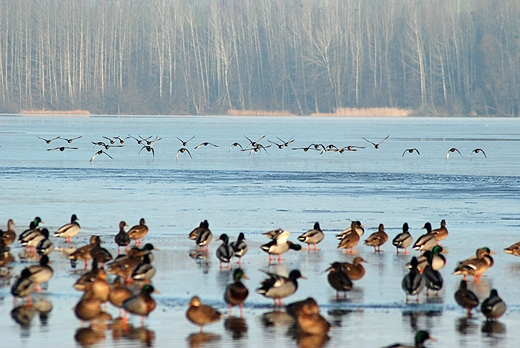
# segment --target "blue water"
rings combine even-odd
[[[2,180],[0,221],[15,220],[19,234],[35,216],[41,216],[51,231],[67,222],[73,212],[79,216],[82,231],[73,242],[76,247],[85,244],[91,234],[101,234],[107,247],[116,252],[113,241],[120,219],[133,226],[144,216],[152,232],[145,238],[159,248],[154,263],[159,271],[153,281],[160,293],[155,296],[159,306],[146,321],[146,329],[154,332],[154,346],[170,346],[172,341],[190,345],[190,335],[199,331],[183,317],[188,300],[194,293],[223,312],[228,312],[221,295],[231,279],[229,271],[220,270],[214,252],[219,242],[212,243],[208,262],[197,263],[187,255],[194,245],[185,237],[202,220],[207,219],[214,234],[227,233],[233,239],[243,231],[251,248],[242,265],[251,279],[245,282],[251,292],[245,307],[246,332],[231,331],[224,321],[204,328],[211,336],[202,346],[305,346],[290,335],[289,326],[264,326],[263,318],[272,310],[272,302],[253,292],[265,275],[260,270],[286,272],[298,267],[308,279],[301,281],[297,294],[285,299],[286,303],[312,296],[318,301],[323,315],[334,325],[327,346],[352,345],[370,347],[387,345],[399,341],[411,343],[416,329],[427,329],[437,340],[428,346],[459,347],[514,346],[516,330],[520,329],[520,308],[518,284],[520,272],[519,260],[501,250],[520,239],[519,228],[520,155],[517,150],[520,139],[520,119],[427,118],[193,117],[125,117],[48,118],[0,116],[0,173]],[[404,221],[409,222],[413,236],[418,237],[426,220],[436,227],[441,219],[446,219],[450,235],[443,244],[448,250],[448,265],[441,271],[446,283],[438,298],[421,296],[420,304],[406,304],[400,282],[410,256],[397,255],[389,242],[380,256],[360,243],[355,250],[368,261],[366,275],[348,295],[347,301],[336,301],[324,272],[330,262],[353,259],[338,250],[334,235],[357,219],[367,228],[363,240],[383,222],[391,240],[400,230]],[[54,307],[45,323],[35,317],[29,327],[21,327],[11,317],[12,302],[8,287],[1,288],[0,332],[11,346],[70,346],[76,343],[74,336],[81,325],[71,309],[81,295],[71,287],[76,278],[64,256],[57,252],[51,255],[56,272],[46,292],[34,296],[50,300]],[[452,299],[460,278],[451,274],[456,262],[472,255],[482,245],[496,251],[495,264],[481,283],[471,286],[482,300],[494,286],[508,305],[507,313],[490,331],[479,312],[470,321]],[[290,253],[282,264],[268,267],[266,255],[258,247],[267,241],[260,233],[280,226],[291,231],[291,240],[312,227],[318,220],[327,235],[318,252]],[[126,135],[159,137],[152,156],[130,137],[122,147],[106,150],[114,159],[101,155],[88,162],[98,149],[90,143]],[[236,141],[247,147],[247,137],[255,141],[265,135],[259,142],[266,146],[294,137],[294,142],[282,150],[273,146],[254,154],[229,147]],[[356,151],[343,153],[294,150],[313,143],[364,146]],[[118,340],[109,328],[97,344],[101,346],[139,346],[143,343],[128,336]],[[195,135],[187,146],[193,158],[176,152],[182,145],[176,137],[186,140]],[[58,138],[48,145],[37,137],[49,138],[82,136],[70,144]],[[12,273],[17,275],[27,262],[18,258]],[[390,135],[377,150],[362,137],[377,142]],[[57,146],[75,146],[77,150],[46,151]],[[193,148],[203,142],[215,143],[218,147]],[[470,153],[475,148],[483,148],[488,157]],[[446,161],[446,153],[453,146],[463,154],[452,153]],[[406,148],[417,148],[421,155],[404,153]],[[16,244],[12,252],[18,256],[23,250]],[[64,241],[54,240],[60,248]]]

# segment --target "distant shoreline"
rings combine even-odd
[[[36,116],[55,117],[88,117],[91,115],[89,111],[85,110],[65,110],[61,111],[51,110],[22,110],[19,115],[28,116],[33,116],[38,117]]]

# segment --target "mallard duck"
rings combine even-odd
[[[73,286],[76,290],[85,292],[86,291],[90,288],[91,284],[98,276],[98,272],[105,272],[104,269],[99,269],[97,261],[94,260],[92,263],[92,268],[91,270],[84,273],[80,276]]]
[[[35,220],[30,224],[36,227],[32,229],[27,230],[20,234],[19,238],[21,245],[25,247],[28,252],[34,252],[36,255],[36,247],[41,240],[45,238],[42,234],[39,225],[37,225],[37,220]]]
[[[29,227],[28,229],[24,231],[18,236],[18,240],[20,241],[22,245],[27,236],[31,234],[36,231],[37,232],[39,232],[39,228],[40,226],[43,222],[40,217],[35,217],[35,219],[30,222]]]
[[[443,280],[442,276],[439,271],[433,269],[431,262],[433,259],[429,258],[427,264],[422,273],[422,274],[426,288],[426,296],[428,296],[428,290],[436,291],[436,296],[438,295],[438,291],[442,290],[443,284]]]
[[[158,251],[160,249],[155,248],[153,244],[149,243],[147,243],[141,248],[137,248],[137,256],[144,260],[144,257],[147,256],[149,257],[151,263],[154,259],[154,256],[152,252],[153,250],[157,250]]]
[[[322,336],[326,335],[331,330],[331,326],[329,322],[319,313],[319,307],[317,303],[314,299],[310,298],[305,301],[301,309],[298,313],[296,321],[297,325],[299,331],[305,334],[312,335],[317,335]]]
[[[102,312],[101,306],[101,302],[98,298],[97,299],[92,291],[86,291],[77,303],[74,308],[74,312],[77,318],[83,321],[92,321],[98,317]]]
[[[188,311],[187,309],[186,315],[187,319],[191,322],[200,327],[200,332],[204,331],[203,330],[203,326],[213,323],[222,319],[223,316],[224,315],[217,310],[207,305],[202,304],[200,298],[197,296],[193,296],[190,301]]]
[[[54,234],[55,237],[58,237],[65,238],[68,244],[71,242],[71,238],[77,235],[80,231],[80,226],[78,222],[77,223],[78,218],[77,218],[76,214],[72,214],[70,221],[70,223],[64,225],[59,228]]]
[[[30,273],[31,273],[29,277],[36,285],[36,291],[40,291],[39,284],[44,283],[48,281],[52,278],[53,274],[53,269],[49,265],[49,258],[47,255],[43,255],[40,259],[39,265],[28,266]]]
[[[269,254],[269,263],[274,259],[270,255],[278,255],[278,262],[282,261],[281,255],[289,250],[290,244],[286,241],[290,235],[290,231],[284,230],[277,234],[272,241],[261,246],[261,249]]]
[[[413,243],[413,239],[409,231],[409,226],[407,222],[405,222],[402,228],[402,232],[396,235],[391,243],[396,247],[396,251],[398,255],[399,253],[399,249],[404,249],[404,254],[406,255],[410,253],[406,249]]]
[[[355,221],[355,226],[353,229],[352,225],[348,228],[342,231],[336,235],[336,237],[338,240],[342,240],[345,235],[350,233],[353,231],[355,231],[359,236],[360,238],[364,233],[364,227],[360,221]]]
[[[208,229],[209,229],[209,224],[207,220],[203,220],[205,221],[200,222],[199,226],[195,228],[189,233],[188,237],[189,238],[187,239],[196,240],[198,235],[202,232]]]
[[[344,272],[348,275],[351,280],[357,280],[362,279],[365,274],[365,269],[362,263],[369,263],[363,259],[364,258],[358,256],[353,259],[352,263],[344,262],[341,263],[342,268]]]
[[[121,310],[123,302],[134,295],[131,290],[122,284],[120,277],[116,277],[112,285],[112,287],[109,293],[108,300],[110,303]]]
[[[121,246],[125,247],[125,251],[128,252],[128,245],[130,244],[131,240],[129,236],[125,230],[125,226],[126,228],[128,226],[125,221],[120,221],[119,226],[119,232],[115,235],[114,240],[115,242],[118,246],[118,255],[120,252],[120,248]]]
[[[445,266],[446,262],[446,258],[440,253],[444,252],[443,246],[435,245],[432,249],[425,252],[418,258],[418,270],[422,273],[427,264],[430,263],[433,269],[437,271],[441,269]]]
[[[140,245],[141,243],[142,238],[143,238],[147,235],[149,230],[147,226],[144,218],[141,218],[138,225],[136,225],[130,228],[127,232],[129,238],[134,240],[136,245]]]
[[[234,251],[233,247],[229,244],[229,237],[225,234],[221,234],[217,240],[221,240],[222,244],[218,247],[216,251],[216,255],[220,262],[220,268],[223,268],[222,263],[226,263],[227,264],[226,268],[230,267],[230,263],[231,261],[234,257]]]
[[[88,261],[92,259],[90,252],[93,247],[98,244],[98,241],[99,237],[95,235],[92,235],[89,240],[89,244],[88,244],[77,249],[71,253],[68,257],[71,263],[71,268],[76,268],[76,264],[78,260],[79,261],[83,260],[85,263],[85,269],[89,268],[88,267]]]
[[[360,239],[360,235],[357,233],[348,233],[343,235],[343,237],[340,241],[337,248],[341,248],[345,249],[345,253],[347,253],[354,254],[355,252],[353,248],[359,243]],[[351,231],[355,231],[357,224],[354,220],[351,224]]]
[[[278,299],[278,305],[282,307],[282,299],[291,295],[295,293],[298,287],[297,279],[301,278],[306,279],[300,272],[299,270],[292,270],[288,277],[282,276],[277,274],[263,271],[270,277],[261,282],[261,287],[256,290],[256,292],[266,297],[272,297],[275,307]]]
[[[492,289],[490,293],[489,297],[484,300],[481,305],[481,312],[483,313],[487,320],[496,320],[505,313],[506,309],[506,305],[504,301],[499,297],[496,289]]]
[[[24,268],[19,276],[13,284],[11,288],[11,293],[15,298],[20,298],[27,297],[27,303],[30,304],[31,300],[30,295],[35,289],[36,284],[30,279],[31,272],[28,268]]]
[[[329,272],[327,278],[330,285],[336,292],[336,298],[340,297],[339,296],[339,292],[344,292],[346,298],[346,292],[351,290],[353,286],[352,280],[350,279],[341,263],[335,262],[330,265],[331,266],[325,270]]]
[[[95,298],[101,301],[101,303],[107,303],[111,289],[110,285],[107,281],[107,274],[103,271],[99,271],[97,275],[93,282],[91,282],[89,287],[86,291],[91,291],[94,295]]]
[[[90,254],[91,258],[96,260],[100,265],[104,265],[107,262],[113,259],[113,258],[110,252],[106,249],[102,247],[101,246],[101,240],[99,236],[95,236],[94,239],[95,244],[94,244],[90,250]]]
[[[475,293],[468,289],[466,280],[461,280],[459,287],[459,289],[455,292],[454,296],[455,300],[459,305],[467,310],[468,317],[472,316],[471,315],[471,310],[479,305],[480,302],[478,298]]]
[[[310,251],[310,245],[313,244],[314,246],[314,250],[317,251],[317,243],[320,243],[324,238],[324,234],[320,227],[320,226],[319,222],[315,222],[313,228],[313,229],[307,231],[298,237],[298,240],[302,242],[307,243],[309,246],[308,251]]]
[[[233,248],[235,257],[239,257],[237,263],[240,264],[241,262],[241,258],[247,253],[248,249],[248,247],[245,241],[245,237],[244,233],[241,232],[238,236],[237,240],[233,242],[230,243],[230,246]]]
[[[117,258],[112,262],[108,266],[107,270],[109,274],[113,274],[122,278],[126,281],[129,281],[134,270],[141,262],[142,260],[139,254],[139,249],[135,248],[129,250],[128,255],[121,256]]]
[[[4,245],[4,248],[0,248],[1,252],[0,250],[0,268],[5,268],[6,272],[5,274],[8,274],[9,266],[9,265],[14,259],[8,248],[7,249]]]
[[[270,239],[275,239],[278,235],[284,231],[282,228],[278,228],[276,229],[267,231],[261,234],[263,235]]]
[[[12,218],[7,221],[7,230],[2,234],[2,238],[4,242],[6,247],[7,247],[13,243],[16,238],[16,233],[14,229],[15,224]]]
[[[490,254],[494,253],[488,248],[482,248],[477,250],[476,257],[467,259],[459,263],[455,269],[453,274],[463,275],[465,280],[468,275],[474,277],[474,282],[479,282],[481,277],[489,268],[493,266],[494,261]]]
[[[423,227],[423,229],[426,229],[426,234],[424,234],[417,239],[413,246],[413,250],[421,251],[421,254],[423,251],[430,250],[433,246],[437,245],[437,240],[436,240],[434,235],[431,233],[432,231],[431,223],[427,222]]]
[[[209,224],[207,220],[203,220],[202,227],[198,232],[195,238],[195,242],[201,251],[205,248],[207,253],[208,250],[209,252],[209,245],[212,239],[212,233],[210,229],[209,228]]]
[[[41,233],[44,238],[40,240],[41,241],[37,244],[36,249],[38,255],[47,255],[51,254],[54,250],[55,248],[53,243],[52,242],[49,238],[49,233],[48,229],[44,228],[41,231]]]
[[[408,295],[417,295],[417,303],[419,300],[419,294],[424,287],[425,283],[423,278],[417,268],[418,262],[416,257],[412,257],[410,264],[410,269],[408,274],[403,277],[401,284],[401,288],[405,291],[406,295],[406,302],[409,302]]]
[[[365,245],[374,247],[374,252],[376,252],[380,253],[381,251],[380,247],[387,242],[388,238],[388,236],[384,229],[384,225],[383,224],[379,224],[378,231],[371,234],[365,241]]]
[[[440,227],[436,229],[433,229],[431,233],[433,234],[437,241],[438,242],[447,238],[449,234],[448,230],[446,226],[446,222],[443,218],[440,223]]]
[[[122,303],[122,306],[127,312],[123,318],[123,321],[126,322],[128,313],[139,315],[141,316],[141,324],[143,327],[145,317],[149,315],[156,307],[156,302],[150,295],[156,291],[152,285],[146,284],[142,288],[139,294],[131,297],[126,300]]]
[[[143,259],[134,269],[132,273],[131,278],[136,281],[144,281],[145,283],[149,283],[151,279],[155,276],[156,272],[156,268],[151,264],[150,254],[146,254]]]
[[[435,341],[435,339],[431,336],[430,336],[428,332],[423,330],[419,330],[421,331],[417,331],[414,337],[414,345],[409,345],[398,343],[385,347],[388,348],[421,348],[425,347],[423,343],[427,340],[430,340]]]
[[[520,256],[520,242],[517,242],[506,248],[503,250],[507,253],[516,256]]]
[[[240,268],[234,270],[233,275],[233,283],[229,284],[226,288],[224,294],[224,301],[228,304],[229,308],[229,314],[231,316],[232,306],[239,305],[240,309],[240,316],[242,317],[243,313],[243,309],[244,303],[248,296],[249,291],[245,285],[241,281],[241,279],[249,279]]]

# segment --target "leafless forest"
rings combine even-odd
[[[229,109],[285,111],[296,114],[331,113],[340,108],[386,107],[412,109],[419,115],[449,115],[519,116],[520,64],[520,1],[512,0],[215,0],[0,0],[0,112],[15,113],[25,110],[68,110],[81,109],[100,114],[225,114]]]

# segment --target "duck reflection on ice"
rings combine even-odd
[[[242,317],[229,317],[224,320],[224,326],[226,330],[231,332],[232,334],[232,338],[235,340],[240,339],[244,337],[248,330],[248,326],[246,320]]]
[[[18,306],[14,307],[11,311],[11,317],[15,322],[23,327],[27,327],[30,326],[35,314],[39,315],[41,324],[45,326],[48,320],[48,315],[52,310],[52,304],[49,300],[45,299],[36,299],[32,304],[24,303]]]
[[[207,344],[208,343],[217,341],[221,340],[221,336],[216,334],[203,332],[197,332],[199,333],[195,333],[188,335],[187,339],[189,346],[193,348],[202,346]]]

